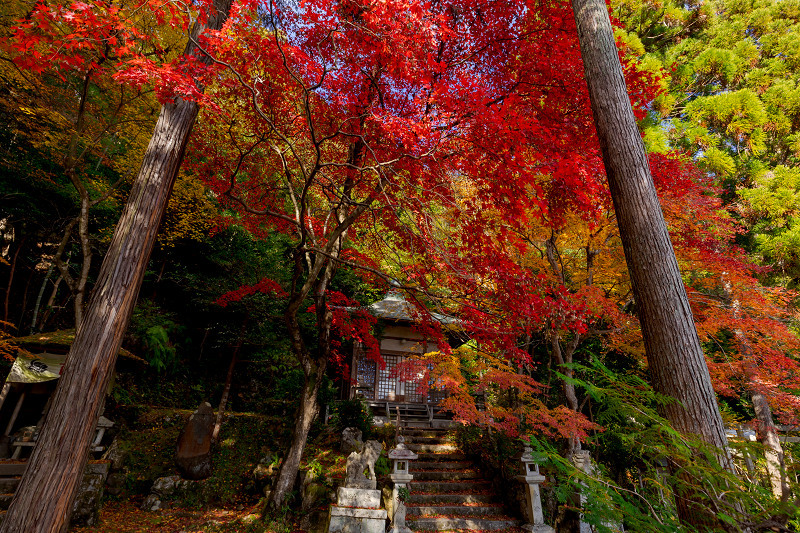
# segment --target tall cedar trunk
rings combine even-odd
[[[197,103],[179,101],[163,106],[140,170],[100,270],[95,291],[72,345],[49,412],[14,499],[0,528],[1,533],[58,533],[66,529],[73,502],[87,461],[89,448],[101,410],[118,351],[139,291],[151,250],[198,111]],[[194,25],[193,36],[197,35],[206,28],[220,29],[229,12],[232,0],[215,0],[216,13],[209,17],[207,26]],[[190,41],[185,54],[195,54],[195,47]]]
[[[655,390],[679,400],[663,408],[664,415],[679,432],[699,437],[719,449],[725,462],[724,448],[727,442],[722,421],[682,280],[652,179],[644,146],[633,115],[606,5],[603,0],[572,0],[593,114],[627,263],[630,273],[650,371]],[[702,511],[696,496],[685,494],[677,498],[679,517],[684,524],[700,527],[714,526],[714,517]]]

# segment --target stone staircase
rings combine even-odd
[[[414,479],[410,484],[410,494],[407,503],[407,523],[412,529],[440,531],[461,530],[505,530],[518,527],[522,521],[510,517],[492,490],[490,481],[483,478],[477,466],[450,441],[445,430],[406,428],[403,433],[408,448],[419,455],[419,459],[410,464]]]

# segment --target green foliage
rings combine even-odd
[[[176,322],[175,315],[162,309],[150,300],[143,299],[139,302],[132,316],[128,332],[134,344],[140,347],[140,352],[150,364],[151,369],[157,373],[173,374],[178,368],[179,364],[177,353],[176,339],[182,335],[185,328]]]
[[[331,411],[332,417],[332,424],[341,432],[344,428],[353,427],[361,430],[363,438],[366,440],[372,433],[372,416],[369,407],[363,399],[357,398],[333,402]]]
[[[403,486],[398,489],[398,498],[400,502],[406,502],[409,498],[410,494],[410,490],[407,486]]]
[[[201,492],[193,492],[180,495],[182,505],[198,506],[210,503],[234,503],[241,497],[249,483],[250,474],[265,450],[280,449],[280,438],[286,420],[247,414],[230,415],[222,427],[219,442],[212,450],[213,458],[213,472]],[[139,414],[127,429],[120,433],[121,446],[126,455],[124,470],[127,476],[127,486],[130,493],[147,494],[155,479],[175,474],[174,457],[176,439],[191,413],[187,410],[139,409]]]
[[[661,151],[666,146],[688,151],[724,190],[724,199],[736,208],[751,235],[740,239],[761,263],[778,266],[765,281],[795,287],[800,279],[800,230],[794,212],[798,187],[793,183],[800,164],[800,19],[796,1],[766,0],[716,0],[698,5],[663,0],[654,3],[635,0],[615,0],[614,9],[626,28],[619,33],[629,49],[651,71],[661,70],[666,91],[653,105],[653,114],[646,128],[648,146]]]
[[[376,462],[374,466],[375,473],[377,477],[387,476],[391,473],[392,469],[392,463],[385,454],[381,454]]]
[[[588,473],[577,468],[549,441],[534,435],[530,437],[532,447],[547,458],[546,469],[555,486],[554,496],[562,505],[569,505],[571,494],[578,490],[587,496],[583,517],[600,531],[610,531],[608,524],[623,520],[627,531],[683,531],[678,524],[674,502],[675,494],[704,494],[706,507],[721,520],[744,528],[744,524],[769,519],[778,509],[793,515],[793,506],[776,501],[768,487],[759,483],[743,484],[741,479],[722,466],[717,450],[711,449],[701,441],[688,438],[674,430],[657,412],[658,407],[671,400],[657,394],[639,377],[614,372],[597,363],[592,366],[577,368],[587,379],[575,381],[592,399],[595,418],[605,429],[592,437],[588,443],[595,465]],[[742,457],[741,444],[731,442],[734,457]]]

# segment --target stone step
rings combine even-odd
[[[474,466],[474,463],[470,461],[447,461],[432,460],[428,461],[411,461],[411,473],[432,470],[465,470]]]
[[[492,503],[494,499],[491,494],[471,494],[467,493],[461,494],[417,494],[410,492],[408,499],[409,504],[428,504],[428,505],[441,503],[460,504],[474,503],[478,504],[483,503]]]
[[[414,475],[414,481],[418,481],[422,482],[427,481],[470,480],[483,479],[482,473],[475,471],[441,471],[427,470],[425,471],[417,471]]]
[[[454,444],[448,436],[444,435],[445,436],[408,436],[406,439],[406,444]]]
[[[445,481],[419,481],[415,480],[410,483],[410,493],[464,493],[485,492],[490,490],[490,482],[483,480]]]
[[[13,493],[18,485],[20,481],[21,477],[17,476],[12,477],[0,477],[0,494]]]
[[[408,449],[417,453],[453,453],[458,451],[458,448],[453,444],[418,444],[412,443],[407,445]]]
[[[403,435],[407,437],[416,437],[420,436],[429,437],[443,437],[449,434],[448,430],[444,429],[422,428],[407,428],[403,430]]]
[[[460,516],[469,517],[476,516],[482,518],[489,518],[492,516],[501,516],[505,515],[505,509],[501,506],[456,505],[415,506],[410,504],[407,508],[407,516],[438,516],[442,515],[449,516]]]
[[[427,464],[431,462],[445,461],[466,461],[470,458],[466,454],[455,452],[457,453],[429,453],[423,452],[418,454],[418,459],[412,462],[412,466],[419,464]]]
[[[412,529],[419,530],[428,530],[443,531],[464,529],[485,531],[486,530],[500,530],[519,526],[522,522],[518,520],[497,520],[473,518],[459,518],[439,517],[435,518],[419,517],[408,517],[407,523]]]

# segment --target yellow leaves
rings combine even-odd
[[[211,222],[215,214],[215,208],[204,186],[195,179],[180,174],[173,190],[162,224],[158,237],[159,245],[163,248],[173,247],[177,241],[184,240],[201,241],[206,237],[211,227]]]

